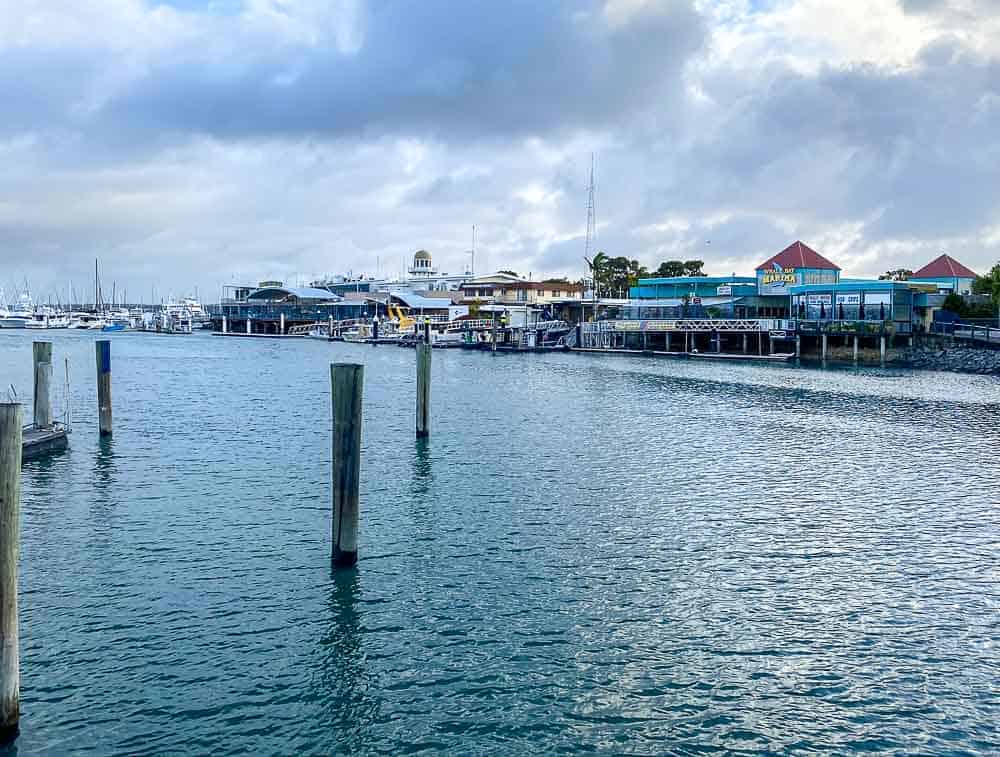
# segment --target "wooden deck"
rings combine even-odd
[[[30,460],[47,454],[65,449],[68,445],[68,430],[61,425],[42,429],[31,427],[25,428],[22,433],[22,460]]]

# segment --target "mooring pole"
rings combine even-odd
[[[251,319],[248,317],[246,320],[246,334],[251,334]]]
[[[110,349],[111,345],[109,340],[98,340],[95,344],[96,349],[97,381],[99,420],[99,432],[101,436],[110,436],[112,432],[111,366],[111,354]]]
[[[1,403],[0,408],[0,746],[17,735],[19,720],[19,634],[17,596],[17,570],[18,566],[22,443],[22,406],[17,403]]]
[[[222,321],[221,326],[223,335],[224,334],[226,334],[228,330],[228,323],[227,318],[224,314],[222,317]]]
[[[886,357],[886,338],[884,334],[880,338],[880,363],[884,368]]]
[[[821,345],[822,343],[821,352],[821,359],[824,363],[827,358],[827,354],[828,336],[826,333],[823,333],[821,339]]]
[[[856,363],[858,362],[859,340],[858,336],[856,334],[853,338],[853,362]]]
[[[33,421],[36,428],[47,428],[53,425],[50,391],[52,375],[52,342],[36,341],[33,345],[34,379],[33,406]]]
[[[362,400],[364,377],[363,364],[331,364],[332,436],[332,562],[335,567],[348,567],[356,565],[358,546],[360,453],[362,421]]]
[[[795,338],[795,356],[796,360],[800,359],[801,355],[801,335],[797,334]]]
[[[280,329],[279,334],[284,335],[285,333],[285,315],[283,311],[280,315]]]
[[[432,353],[432,346],[428,343],[416,345],[417,366],[416,401],[416,437],[424,438],[429,436],[430,412],[431,357]]]

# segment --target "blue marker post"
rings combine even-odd
[[[98,394],[99,428],[100,436],[110,436],[112,432],[111,370],[110,340],[97,340],[96,346],[97,384]]]

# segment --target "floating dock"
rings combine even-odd
[[[22,432],[22,461],[34,459],[67,448],[69,430],[61,425],[55,425],[47,428],[39,428],[32,426],[24,428]]]

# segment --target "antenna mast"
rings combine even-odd
[[[596,219],[595,196],[595,164],[594,155],[592,152],[591,161],[590,178],[588,190],[587,221],[585,248],[585,257],[590,258],[593,252],[596,236]]]

